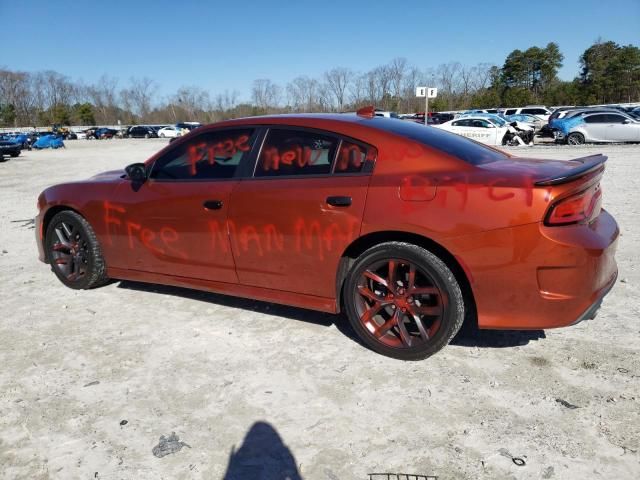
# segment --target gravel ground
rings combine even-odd
[[[8,479],[208,479],[227,478],[382,479],[371,472],[401,472],[437,476],[441,479],[575,479],[579,478],[640,479],[640,441],[639,274],[636,255],[640,255],[639,183],[640,146],[533,147],[512,150],[521,155],[564,159],[600,152],[610,156],[604,182],[604,205],[617,218],[622,230],[618,254],[619,282],[605,301],[596,320],[565,329],[527,333],[484,332],[479,339],[459,339],[436,356],[421,362],[406,363],[377,355],[356,344],[342,318],[304,310],[176,288],[117,282],[96,290],[78,292],[65,288],[37,258],[31,219],[36,213],[36,197],[44,187],[144,160],[167,142],[158,140],[69,141],[65,150],[27,152],[0,165],[0,275],[3,318],[0,322],[0,477]]]

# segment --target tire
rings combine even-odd
[[[45,249],[47,260],[59,280],[65,285],[73,289],[88,289],[100,286],[107,282],[106,269],[100,246],[94,231],[86,219],[76,212],[70,210],[66,210],[56,214],[49,223],[45,237]]]
[[[427,358],[445,347],[460,329],[465,317],[465,303],[461,289],[454,275],[444,262],[434,254],[418,246],[402,242],[387,242],[371,248],[355,260],[344,282],[342,296],[345,310],[351,325],[364,344],[375,352],[400,360],[419,360]]]
[[[146,139],[150,138],[149,134],[148,133],[144,135],[145,140]]]
[[[20,152],[14,152],[10,153],[10,156],[16,158],[14,157],[18,157],[20,154]]]
[[[164,132],[163,134],[162,132],[160,135],[160,138],[164,138],[165,136]]]
[[[585,138],[582,134],[577,132],[573,132],[568,135],[567,140],[567,144],[572,145],[581,145],[585,143]]]

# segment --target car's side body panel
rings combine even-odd
[[[467,277],[478,312],[478,323],[482,328],[547,328],[567,325],[579,317],[610,285],[616,274],[614,255],[618,230],[614,220],[604,211],[590,224],[548,228],[541,223],[551,204],[600,179],[601,169],[576,180],[552,186],[535,186],[539,180],[576,168],[576,162],[558,162],[508,158],[474,166],[452,155],[378,128],[367,122],[397,122],[401,120],[351,118],[329,115],[321,117],[295,116],[242,119],[201,128],[176,140],[147,161],[148,168],[166,153],[207,132],[232,127],[261,127],[282,126],[321,130],[369,144],[378,151],[374,169],[359,174],[253,178],[253,169],[243,167],[241,176],[220,182],[157,182],[152,179],[137,186],[116,171],[82,182],[51,187],[41,196],[38,220],[40,256],[42,260],[42,221],[49,208],[67,206],[80,212],[92,224],[103,250],[109,277],[190,287],[332,312],[337,311],[341,259],[351,243],[364,235],[383,232],[411,233],[439,245],[454,257]],[[352,198],[349,206],[329,206],[327,199],[334,196]],[[209,199],[220,200],[225,207],[210,212],[200,206]],[[253,167],[257,159],[254,151],[249,158]]]
[[[179,270],[184,277],[214,280],[222,282],[237,283],[234,261],[229,248],[228,238],[219,238],[213,235],[212,224],[226,221],[231,193],[237,181],[229,180],[186,182],[167,182],[151,180],[135,188],[129,181],[119,186],[114,200],[105,205],[105,218],[108,243],[114,245],[118,252],[117,256],[125,258],[125,263],[119,262],[117,266],[138,270],[172,275]],[[220,202],[221,208],[207,210],[203,204],[213,199]]]
[[[239,279],[242,284],[326,297],[335,296],[335,276],[341,256],[349,244],[359,236],[370,176],[356,175],[351,176],[334,176],[299,178],[265,178],[247,179],[240,182],[232,194],[228,228]],[[327,203],[328,197],[347,197],[351,199],[351,206],[334,206]]]

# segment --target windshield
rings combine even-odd
[[[508,158],[505,154],[462,136],[433,127],[424,126],[414,122],[400,122],[382,118],[374,118],[368,123],[371,127],[402,136],[457,158],[472,165],[478,165]]]

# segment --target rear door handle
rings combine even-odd
[[[352,203],[352,198],[348,196],[329,196],[331,197],[327,197],[326,202],[328,204],[337,207],[347,207],[351,205]]]
[[[208,200],[203,203],[204,208],[208,210],[218,210],[222,208],[223,206],[223,202],[219,200]]]

